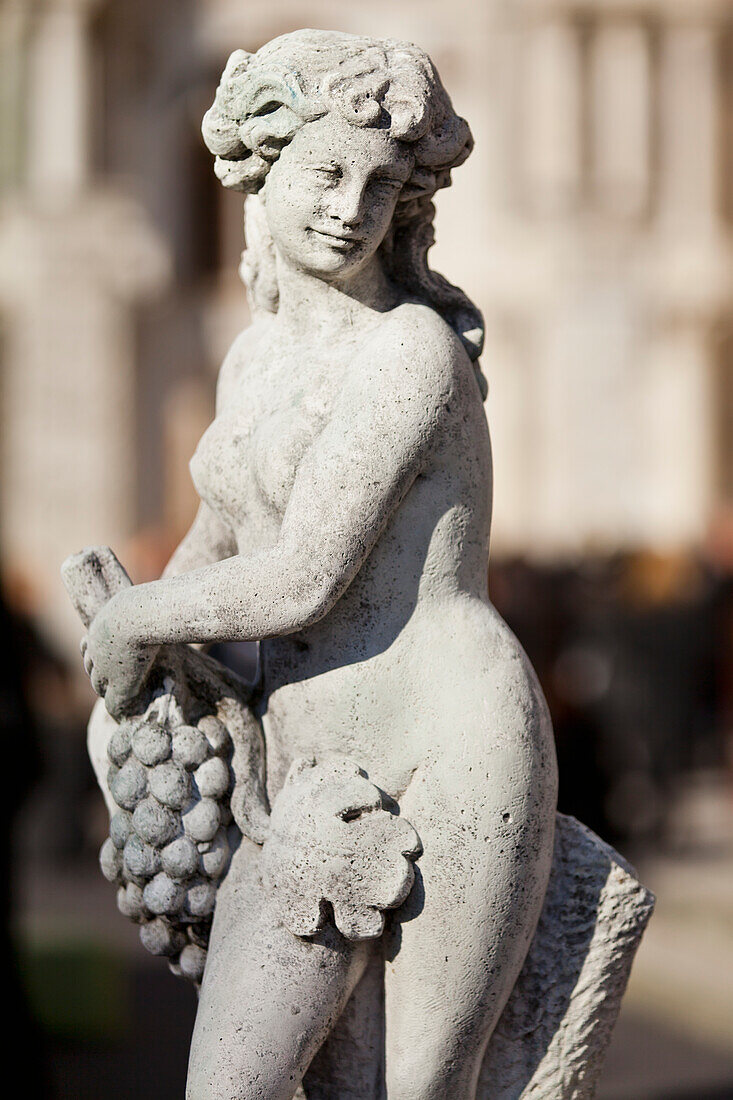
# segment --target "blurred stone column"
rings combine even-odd
[[[62,194],[75,193],[84,185],[89,174],[90,162],[89,123],[91,64],[88,30],[90,15],[101,5],[100,0],[53,0],[37,5],[29,61],[29,83],[31,91],[27,112],[28,184],[34,192],[45,195],[54,190]]]
[[[669,23],[662,36],[660,59],[660,217],[678,234],[694,225],[697,231],[717,227],[717,193],[719,165],[719,94],[717,60],[718,26],[691,22]]]
[[[713,426],[715,422],[715,369],[712,336],[716,322],[730,307],[733,284],[730,247],[720,216],[721,145],[720,134],[722,95],[719,67],[720,24],[703,4],[684,19],[667,23],[660,40],[659,103],[659,177],[653,260],[647,275],[651,335],[645,383],[654,401],[649,406],[648,525],[668,542],[689,543],[704,537],[715,499],[718,453]]]
[[[601,212],[612,217],[634,217],[646,212],[649,196],[651,141],[651,74],[649,32],[642,20],[608,18],[601,21],[592,39],[589,59],[591,159],[593,194]]]
[[[581,186],[582,160],[582,55],[579,29],[569,17],[553,17],[531,22],[526,31],[523,40],[521,135],[522,139],[521,161],[528,205],[532,211],[541,214],[565,213],[577,202]]]
[[[84,542],[120,543],[135,526],[135,422],[136,360],[134,303],[164,285],[168,270],[167,253],[138,203],[91,180],[88,114],[91,106],[89,20],[98,0],[50,0],[34,9],[29,54],[26,112],[27,153],[24,190],[6,198],[0,213],[0,310],[3,320],[2,468],[3,486],[1,526],[3,567],[31,587],[39,610],[58,637],[74,638],[79,633],[57,579],[60,562]]]
[[[715,422],[711,353],[706,327],[692,318],[674,320],[670,317],[655,329],[645,361],[638,398],[642,410],[641,423],[645,426],[646,460],[643,469],[643,481],[636,499],[643,513],[638,516],[638,529],[643,543],[682,547],[703,538],[710,519],[713,499],[716,446],[715,434],[711,427]]]
[[[32,12],[31,5],[23,0],[6,0],[5,5],[0,8],[0,193],[17,181],[20,172],[24,145],[24,130],[21,120],[21,108],[26,72],[26,44]]]

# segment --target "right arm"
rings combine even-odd
[[[428,307],[412,306],[383,329],[381,347],[369,346],[349,371],[332,417],[300,462],[276,543],[248,554],[237,553],[179,577],[172,577],[123,590],[105,605],[90,626],[87,653],[100,681],[107,681],[107,706],[118,710],[136,694],[145,675],[149,651],[161,645],[196,642],[248,641],[295,633],[323,618],[350,584],[429,457],[453,412],[457,371],[472,369],[456,336]]]

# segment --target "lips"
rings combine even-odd
[[[351,245],[361,243],[362,238],[354,234],[338,233],[312,228],[311,232],[335,245]]]

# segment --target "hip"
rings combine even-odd
[[[545,702],[535,676],[519,644],[489,605],[442,608],[404,632],[390,645],[361,660],[325,660],[311,649],[299,652],[296,642],[285,648],[281,638],[264,662],[266,710],[263,717],[268,755],[268,771],[277,785],[295,756],[335,753],[351,757],[394,797],[405,790],[410,776],[428,761],[443,758],[448,766],[463,765],[490,773],[501,757],[524,773],[533,771],[535,757],[547,761],[554,753],[552,732]]]

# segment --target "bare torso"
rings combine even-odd
[[[482,706],[497,666],[511,661],[527,672],[518,645],[489,602],[486,585],[491,499],[491,461],[488,431],[468,358],[460,366],[454,405],[439,441],[347,591],[322,620],[300,631],[262,643],[269,790],[276,793],[294,756],[337,752],[352,756],[385,791],[398,798],[427,754],[449,754],[459,746],[454,731],[456,698],[460,698],[465,720],[480,727]],[[399,321],[396,312],[334,348],[318,343],[293,347],[277,333],[277,320],[261,322],[241,338],[225,366],[218,415],[200,443],[191,467],[199,494],[232,529],[239,553],[246,555],[274,544],[301,460],[332,414],[357,346],[362,354],[371,341],[378,356],[380,328]],[[473,746],[478,759],[490,757],[494,748],[478,739]],[[528,673],[527,690],[535,690]]]

